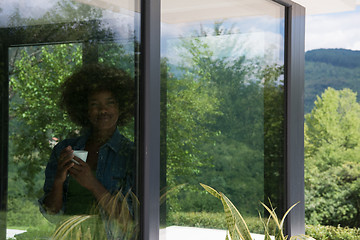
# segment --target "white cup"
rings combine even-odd
[[[74,150],[73,152],[74,156],[78,157],[79,158],[83,161],[86,162],[88,153],[88,151],[84,150]],[[76,160],[72,159],[73,162],[77,164],[79,164]]]

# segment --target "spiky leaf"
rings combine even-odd
[[[200,183],[201,186],[208,192],[214,196],[221,200],[221,195],[214,189],[207,185]]]
[[[250,232],[246,223],[242,216],[237,209],[229,199],[222,193],[220,193],[222,202],[223,204],[226,215],[226,219],[228,224],[230,236],[233,240],[237,239],[246,240],[252,240],[252,238]]]

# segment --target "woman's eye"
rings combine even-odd
[[[96,107],[98,104],[96,102],[92,102],[88,105],[91,107]]]

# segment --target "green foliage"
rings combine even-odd
[[[176,184],[188,183],[186,190],[176,196],[177,211],[204,211],[217,212],[221,211],[221,205],[213,204],[203,201],[204,195],[197,186],[198,182],[208,182],[231,197],[242,212],[247,215],[257,216],[258,199],[264,199],[264,189],[278,198],[281,194],[279,185],[281,185],[284,133],[284,108],[283,67],[278,65],[266,65],[264,59],[249,59],[244,56],[233,56],[228,51],[233,47],[242,46],[231,37],[219,34],[219,25],[215,25],[216,37],[206,38],[203,32],[196,37],[182,39],[175,50],[181,57],[178,64],[179,68],[168,64],[167,74],[162,78],[167,80],[168,87],[167,98],[174,105],[167,108],[167,130],[166,141],[168,153],[167,161],[176,155],[177,161],[181,165],[190,163],[193,172],[192,176],[188,175],[175,174],[173,166],[168,163],[167,183],[174,184],[170,181],[174,178]],[[185,90],[189,88],[190,83],[197,87],[191,91],[196,95],[189,95],[199,107],[193,109],[190,101],[182,104],[184,96],[175,92],[170,92],[172,87],[170,82],[177,78],[178,89]],[[179,130],[187,123],[191,123],[189,127],[191,133]],[[182,138],[191,143],[193,147],[189,152],[189,146],[184,146]],[[191,153],[193,161],[188,160],[186,153]],[[264,175],[273,181],[264,181]],[[169,118],[173,113],[177,118]],[[183,79],[190,79],[189,84]],[[176,106],[180,107],[174,114]]]
[[[360,227],[360,163],[344,163],[342,165],[330,168],[325,171],[320,173],[317,168],[313,169],[307,171],[306,188],[305,190],[306,200],[305,204],[306,208],[306,218],[308,224],[316,224],[337,226],[339,223],[341,226]]]
[[[167,156],[167,181],[170,187],[175,185],[175,178],[181,177],[185,178],[197,172],[198,167],[204,164],[204,157],[206,160],[206,154],[202,153],[198,146],[202,143],[209,141],[214,134],[207,129],[205,124],[214,121],[214,115],[219,114],[217,109],[218,101],[211,92],[211,88],[202,85],[202,81],[197,81],[186,74],[183,78],[167,77],[167,98],[166,107],[167,129],[166,142],[167,146],[166,150]]]
[[[49,158],[53,146],[57,142],[69,137],[78,135],[80,132],[80,128],[72,123],[64,112],[59,109],[58,102],[61,93],[60,86],[63,82],[74,70],[82,64],[82,45],[78,44],[60,44],[56,45],[47,45],[36,47],[30,47],[12,48],[10,52],[10,112],[10,166],[16,166],[17,172],[10,176],[16,180],[20,180],[26,184],[21,193],[30,196],[39,196],[41,187],[37,184],[38,174],[44,170],[44,167]],[[109,43],[98,46],[101,52],[99,61],[125,69],[124,70],[133,74],[134,70],[134,56],[120,44],[113,43]],[[129,138],[133,140],[133,126],[127,126],[120,130]],[[121,58],[123,62],[119,63]]]
[[[41,226],[50,225],[47,220],[43,218],[40,212],[37,204],[35,201],[31,201],[27,199],[10,197],[8,198],[7,219],[7,223],[8,227],[19,227],[21,228],[25,226]]]
[[[311,51],[306,53],[305,68],[305,97],[304,101],[305,113],[310,113],[310,112],[314,106],[314,101],[329,87],[339,90],[346,88],[349,88],[356,92],[360,92],[360,86],[359,82],[360,76],[360,70],[359,61],[354,59],[359,59],[360,55],[359,51],[354,51],[339,49],[324,49]],[[356,100],[360,101],[360,95]],[[332,57],[328,56],[332,54]]]
[[[305,115],[305,171],[306,221],[310,224],[317,224],[338,226],[338,224],[351,227],[359,227],[360,206],[359,202],[360,164],[360,104],[356,102],[356,94],[348,89],[337,91],[329,87],[315,103],[315,107],[310,114]]]
[[[113,236],[121,236],[121,239],[137,239],[138,229],[138,222],[131,216],[128,204],[130,197],[133,204],[132,213],[138,217],[139,203],[135,195],[130,192],[124,196],[120,192],[115,195],[107,195],[103,196],[98,205],[94,207],[91,215],[70,216],[62,215],[51,216],[56,217],[59,222],[57,225],[51,224],[41,215],[36,204],[27,200],[19,199],[10,199],[9,208],[7,215],[8,219],[7,227],[21,229],[26,228],[26,232],[15,236],[15,240],[50,239],[65,239],[69,240],[88,239],[107,239],[107,235],[104,226],[107,223],[107,229],[111,229]],[[105,210],[106,214],[103,211],[101,216],[98,213]],[[104,207],[99,212],[100,205]]]
[[[285,107],[285,98],[284,83],[282,79],[284,76],[284,67],[276,64],[271,66],[266,67],[261,74],[264,80],[264,148],[264,152],[263,156],[264,160],[264,199],[271,199],[273,203],[277,206],[279,212],[284,213],[283,205],[285,207],[284,198],[285,195],[283,186],[284,182],[283,177],[285,174],[284,166],[285,152],[286,147],[284,143],[286,134],[285,131],[285,118],[286,112]]]
[[[360,105],[356,101],[356,94],[348,89],[339,91],[329,88],[315,101],[315,107],[310,114],[305,115],[305,150],[306,166],[311,167],[317,167],[321,171],[327,170],[328,168],[339,165],[345,162],[359,162],[360,144]]]
[[[26,229],[26,232],[15,236],[16,240],[30,240],[45,239],[50,237],[56,226],[48,222],[41,214],[38,206],[35,200],[30,200],[25,197],[21,197],[17,196],[17,197],[8,197],[7,224],[6,228],[22,229]]]
[[[28,230],[17,237],[21,239],[37,239],[50,236],[54,229],[40,213],[37,203],[37,199],[42,193],[41,189],[44,182],[44,173],[45,165],[50,157],[51,149],[57,141],[79,134],[80,129],[69,120],[66,114],[59,110],[58,103],[60,91],[59,87],[66,77],[70,75],[74,69],[82,64],[82,44],[58,44],[33,47],[10,48],[10,96],[10,146],[9,179],[9,206],[7,214],[7,226]],[[119,67],[127,67],[126,71],[131,71],[134,67],[133,55],[124,50],[121,45],[113,43],[101,47],[100,61]],[[133,126],[120,129],[126,136],[133,138]],[[120,57],[112,52],[117,50],[127,61],[120,66],[115,65]]]
[[[305,57],[305,61],[320,62],[327,63],[331,64],[335,66],[339,66],[349,68],[353,68],[360,67],[360,51],[356,51],[344,49],[317,49],[306,52]]]
[[[237,239],[242,240],[252,240],[248,225],[243,217],[233,204],[223,193],[219,192],[212,188],[204,184],[199,184],[209,193],[220,200],[223,205],[226,218],[227,227],[228,231],[226,239],[229,239],[229,237],[233,240]],[[280,240],[286,240],[288,236],[285,236],[283,232],[284,222],[286,217],[291,210],[293,208],[297,205],[295,204],[287,210],[282,219],[278,218],[274,208],[273,207],[269,208],[269,207],[262,203],[261,203],[263,207],[267,210],[270,215],[267,221],[263,221],[264,227],[264,240],[269,240],[271,234],[275,234],[275,239]],[[291,239],[310,239],[307,237],[302,235],[289,237]],[[271,229],[270,220],[274,221],[276,228],[272,233]]]
[[[254,199],[264,199],[264,189],[273,196],[280,196],[279,187],[282,183],[282,170],[284,127],[284,111],[283,67],[276,65],[265,65],[263,60],[255,59],[247,59],[243,56],[225,58],[223,54],[217,57],[208,44],[200,38],[193,38],[188,41],[184,41],[181,47],[185,51],[182,60],[182,68],[173,70],[163,58],[161,73],[163,94],[166,100],[162,102],[162,118],[167,120],[161,124],[166,130],[161,137],[166,140],[161,152],[166,158],[167,183],[170,188],[187,181],[185,194],[180,193],[181,189],[175,190],[180,194],[175,194],[167,199],[168,208],[187,211],[202,210],[217,212],[221,211],[221,206],[203,201],[205,193],[197,186],[197,182],[211,179],[211,184],[219,188],[235,201],[238,208],[247,216],[257,215],[258,204]],[[12,162],[18,166],[19,175],[26,185],[26,195],[38,187],[36,174],[42,171],[51,151],[49,140],[55,136],[61,140],[69,135],[79,133],[79,129],[71,124],[63,113],[58,110],[56,102],[59,93],[58,87],[61,82],[81,62],[82,50],[80,46],[75,44],[68,44],[30,48],[19,48],[14,57],[11,82],[11,113],[13,118],[12,149]],[[99,45],[99,61],[118,66],[134,75],[134,69],[133,44],[124,47],[113,42]],[[215,35],[224,34],[221,23],[216,24]],[[218,46],[224,50],[228,50],[239,42],[233,41],[226,46]],[[211,203],[217,200],[212,198]]]
[[[182,203],[182,211],[210,211],[217,212],[221,211],[221,205],[215,204],[215,200],[207,199],[202,201],[205,197],[202,191],[195,192],[197,182],[207,182],[221,191],[233,200],[239,210],[246,216],[257,216],[259,209],[257,200],[273,197],[276,204],[282,206],[280,200],[282,195],[281,188],[283,168],[282,164],[284,133],[283,85],[278,80],[282,73],[282,66],[268,66],[260,75],[265,79],[264,85],[246,84],[244,79],[235,73],[241,66],[220,70],[226,66],[220,65],[219,71],[222,73],[214,76],[220,80],[221,76],[229,75],[228,81],[216,84],[219,90],[217,96],[220,100],[220,109],[223,114],[216,116],[216,122],[210,125],[209,128],[219,132],[214,138],[214,142],[204,143],[200,148],[211,156],[210,165],[201,167],[201,174],[189,180],[189,184],[195,187],[178,198]],[[264,98],[264,102],[254,100]],[[232,99],[227,95],[233,95]],[[238,77],[229,76],[233,74]],[[266,192],[264,197],[264,188]]]
[[[311,225],[307,225],[306,228],[306,234],[312,236],[314,239],[319,240],[358,240],[360,237],[360,229],[358,228],[351,228],[345,227],[336,226],[338,227],[331,226]]]
[[[130,76],[135,77],[135,61],[134,52],[133,52],[135,47],[133,42],[129,42],[122,44],[114,42],[104,43],[95,45],[98,49],[99,58],[99,62],[121,69],[127,72]]]
[[[92,239],[107,239],[108,233],[115,239],[121,239],[125,240],[129,239],[134,240],[138,239],[139,227],[139,221],[137,220],[139,215],[139,203],[137,197],[132,192],[128,192],[124,197],[120,191],[114,195],[108,194],[104,195],[97,206],[93,207],[94,214],[86,215],[80,215],[70,216],[61,222],[52,235],[51,239],[56,240],[61,240],[65,239],[69,240]],[[132,212],[131,214],[128,202],[132,202]]]
[[[97,216],[85,215],[80,216],[76,216],[70,217],[65,221],[55,230],[53,236],[52,234],[52,239],[57,240],[63,239],[72,240],[87,239],[85,240],[98,239],[106,239],[106,232],[102,229],[98,229],[98,225],[100,225],[101,221]]]
[[[14,58],[13,63],[12,75],[10,77],[10,87],[13,97],[10,102],[10,115],[12,119],[14,127],[11,131],[10,139],[12,147],[12,157],[10,161],[20,166],[18,170],[19,175],[25,181],[26,185],[27,195],[31,195],[39,189],[33,189],[36,174],[42,170],[50,155],[52,136],[62,140],[70,133],[75,134],[79,129],[69,122],[65,113],[59,110],[57,103],[60,93],[59,86],[63,81],[73,70],[77,66],[81,65],[81,46],[72,44],[62,44],[60,45],[47,46],[28,48],[17,48],[15,56],[21,56],[18,58]]]
[[[215,146],[208,150],[212,154],[211,166],[206,166],[201,168],[202,175],[189,181],[195,187],[196,181],[208,181],[211,185],[215,186],[220,190],[225,193],[232,199],[234,199],[237,207],[246,216],[258,216],[259,205],[257,201],[249,201],[249,199],[264,199],[264,186],[262,182],[264,169],[263,154],[260,152],[250,148],[247,144],[228,138],[223,134],[216,138],[217,141]],[[197,187],[197,192],[194,190],[185,194],[179,198],[183,203],[183,211],[208,211],[217,212],[222,211],[221,204],[216,203],[216,199],[212,199],[203,192],[201,188]]]
[[[166,63],[166,59],[164,59],[162,65],[162,84],[166,86],[162,93],[165,97],[162,102],[162,128],[166,131],[162,136],[164,144],[161,150],[163,157],[166,157],[166,181],[167,187],[171,188],[183,183],[187,183],[190,176],[198,175],[200,167],[208,164],[209,158],[208,154],[199,147],[206,142],[213,142],[213,138],[216,134],[208,129],[205,125],[214,121],[214,116],[219,115],[218,106],[218,100],[212,92],[210,87],[203,84],[203,80],[197,80],[191,77],[191,74],[187,73],[179,77],[176,77],[170,73]],[[181,206],[176,193],[167,198],[167,203],[169,208],[180,210]]]

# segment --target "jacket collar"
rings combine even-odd
[[[106,146],[113,150],[115,152],[119,152],[122,145],[122,143],[127,140],[126,139],[123,135],[121,135],[117,127],[111,138],[102,146],[100,147],[102,148]],[[78,139],[73,147],[73,149],[77,150],[84,149],[87,141],[90,136],[91,132],[90,130],[86,130],[84,134],[78,138]]]

